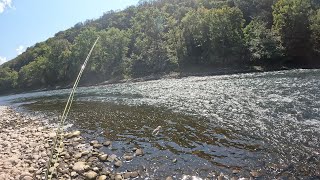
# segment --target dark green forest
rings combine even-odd
[[[95,39],[101,36],[86,69],[81,84],[86,85],[107,81],[141,77],[157,74],[166,74],[172,72],[182,72],[192,68],[216,70],[226,68],[238,70],[258,66],[268,69],[280,69],[284,67],[295,68],[317,68],[320,64],[320,0],[142,0],[138,5],[129,7],[121,11],[108,11],[98,19],[82,22],[69,29],[56,33],[54,37],[36,44],[14,59],[0,66],[0,93],[44,88],[64,87],[71,84],[74,80]]]

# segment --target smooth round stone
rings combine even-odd
[[[90,140],[90,145],[98,144],[99,142],[96,140],[92,140],[91,142]]]
[[[86,178],[92,180],[90,179],[95,179],[96,178],[98,174],[97,173],[93,171],[89,171],[89,172],[84,173],[84,175]]]
[[[170,176],[169,176],[165,179],[168,180],[172,180],[174,179]]]
[[[136,149],[135,154],[137,155],[135,156],[140,156],[144,155],[144,153],[142,149]]]
[[[97,167],[95,167],[91,169],[94,171],[97,172],[99,171],[99,168]]]
[[[122,166],[122,162],[121,161],[117,161],[114,163],[115,167],[121,167]]]
[[[106,161],[108,157],[108,155],[107,154],[103,154],[99,156],[100,161]]]
[[[136,171],[132,172],[131,172],[130,176],[131,178],[135,178],[139,176],[139,173]]]
[[[71,172],[71,177],[73,177],[73,178],[79,175],[78,174],[78,173],[74,171]]]
[[[100,144],[96,143],[98,144],[94,144],[92,145],[94,149],[95,148],[98,149],[102,147],[104,145]]]
[[[102,144],[105,146],[110,146],[112,142],[111,141],[107,141]]]
[[[123,158],[127,161],[131,161],[133,158],[133,156],[124,156]]]
[[[87,168],[86,162],[76,162],[72,168],[73,170],[80,173],[85,171]]]
[[[123,178],[121,174],[117,174],[116,176],[115,174],[115,180],[123,180]]]
[[[98,177],[98,180],[106,180],[107,178],[107,176],[106,175],[102,175]]]

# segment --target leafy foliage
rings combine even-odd
[[[29,89],[62,86],[67,86],[73,82],[95,39],[100,35],[100,40],[97,44],[84,74],[81,84],[91,84],[113,79],[117,79],[146,76],[174,71],[183,71],[189,67],[227,68],[225,67],[241,68],[245,66],[275,64],[281,66],[288,62],[296,66],[314,67],[320,65],[318,61],[320,54],[320,4],[318,0],[141,0],[137,6],[131,6],[122,11],[108,11],[98,19],[78,23],[70,29],[56,33],[54,37],[36,44],[14,59],[0,66],[0,93],[16,89]]]
[[[280,37],[276,36],[271,30],[266,27],[266,23],[261,20],[256,19],[256,20],[251,21],[244,29],[244,38],[246,46],[247,47],[249,51],[251,56],[250,58],[254,61],[267,60],[280,58],[282,55],[283,47],[281,46]]]
[[[274,7],[273,13],[274,19],[273,28],[276,33],[280,36],[282,45],[284,46],[287,56],[295,60],[303,60],[310,52],[310,34],[311,36],[310,27],[309,16],[311,9],[311,0],[279,0]]]

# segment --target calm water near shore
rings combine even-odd
[[[180,79],[166,79],[135,83],[114,84],[101,86],[79,88],[67,124],[74,125],[70,128],[83,130],[88,141],[94,139],[102,141],[107,139],[113,141],[112,147],[103,149],[107,153],[122,154],[131,150],[135,147],[143,148],[146,153],[143,157],[124,164],[118,171],[130,169],[135,170],[139,169],[144,172],[144,177],[155,178],[161,178],[171,175],[181,178],[184,174],[202,178],[222,172],[230,177],[250,177],[256,170],[261,178],[286,177],[298,177],[306,179],[320,178],[320,70],[292,70],[288,71],[200,77],[188,77]],[[9,104],[24,112],[42,114],[51,119],[54,123],[61,114],[70,90],[66,89],[0,97],[0,104]],[[152,135],[152,131],[159,126],[163,127],[157,136]]]

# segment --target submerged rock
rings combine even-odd
[[[102,144],[105,146],[110,146],[112,142],[111,141],[107,141]]]
[[[133,158],[133,156],[126,155],[122,157],[126,160],[124,161],[131,161]]]
[[[135,154],[137,156],[143,156],[144,154],[143,150],[141,149],[136,149]]]
[[[116,161],[114,164],[115,167],[121,167],[122,166],[122,162],[120,161]]]

